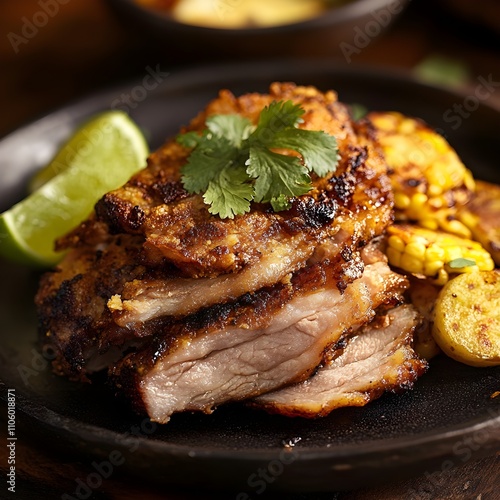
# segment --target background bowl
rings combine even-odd
[[[249,57],[261,57],[282,56],[292,53],[296,56],[317,56],[346,55],[346,51],[360,51],[383,32],[404,10],[411,0],[354,0],[344,5],[328,9],[321,15],[303,22],[270,27],[256,27],[240,29],[221,29],[197,26],[180,23],[167,14],[144,7],[132,0],[107,0],[132,31],[142,30],[145,36],[153,39],[164,47],[167,56],[177,60],[181,56],[196,55],[198,59],[220,59],[228,56]]]

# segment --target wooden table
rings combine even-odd
[[[70,101],[107,85],[142,74],[146,66],[156,64],[161,58],[140,36],[126,31],[103,2],[96,0],[74,0],[60,4],[58,13],[31,38],[20,41],[7,33],[20,33],[25,18],[31,19],[40,8],[37,2],[24,0],[0,3],[0,25],[3,36],[0,48],[0,136],[5,134],[19,125]],[[426,57],[437,53],[459,61],[468,68],[471,85],[477,77],[491,75],[500,81],[500,38],[491,37],[480,30],[471,34],[468,28],[440,16],[429,14],[426,9],[434,9],[432,0],[415,0],[395,26],[382,38],[373,42],[353,58],[354,63],[367,63],[410,70]],[[443,473],[433,472],[406,481],[394,481],[382,487],[309,496],[297,495],[293,498],[354,500],[397,499],[430,500],[461,499],[494,500],[500,498],[500,455],[466,463]],[[75,478],[87,476],[91,471],[87,461],[72,457],[63,457],[46,448],[23,439],[17,442],[17,493],[11,498],[44,499],[61,498],[62,494],[74,491]],[[96,489],[92,498],[115,499],[176,500],[236,498],[234,495],[200,494],[164,490],[153,485],[141,484],[134,478],[113,476]],[[8,450],[3,444],[0,448],[0,468],[5,478]],[[500,107],[500,92],[491,94],[489,101]],[[0,422],[2,443],[6,427],[5,422]],[[292,498],[274,494],[258,498]],[[198,62],[194,58],[182,60],[186,65]],[[4,499],[5,486],[1,486],[0,497]],[[2,418],[7,414],[2,410]]]

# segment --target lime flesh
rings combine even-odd
[[[96,117],[81,128],[62,148],[50,164],[39,172],[33,179],[31,187],[36,189],[28,197],[0,215],[0,253],[9,259],[28,264],[43,266],[50,266],[60,260],[62,254],[54,251],[54,241],[75,227],[91,213],[96,202],[107,192],[121,186],[136,172],[145,166],[145,161],[149,152],[147,144],[142,133],[135,123],[124,113],[117,111],[109,111]]]

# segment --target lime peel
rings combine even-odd
[[[91,213],[96,202],[107,192],[121,186],[136,172],[145,166],[145,161],[149,153],[149,149],[143,134],[137,126],[125,113],[118,111],[109,111],[99,115],[80,128],[61,149],[49,165],[36,174],[31,184],[37,188],[33,193],[0,216],[0,254],[14,261],[37,266],[50,266],[59,261],[63,254],[54,250],[54,241],[75,227]]]

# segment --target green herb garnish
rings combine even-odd
[[[336,138],[323,132],[299,129],[298,124],[302,122],[303,109],[291,101],[272,103],[262,111],[256,128],[247,118],[237,115],[213,115],[206,119],[207,129],[201,134],[191,132],[177,136],[178,143],[193,150],[181,172],[184,188],[190,193],[203,193],[204,202],[209,206],[209,212],[222,218],[231,218],[249,211],[251,202],[270,203],[276,212],[290,208],[290,198],[310,192],[312,186],[310,171],[322,176],[335,171],[339,158]],[[278,149],[294,150],[301,157],[279,154]]]
[[[474,266],[477,264],[475,260],[462,258],[458,258],[448,262],[448,266],[453,269],[459,269],[467,267]]]

